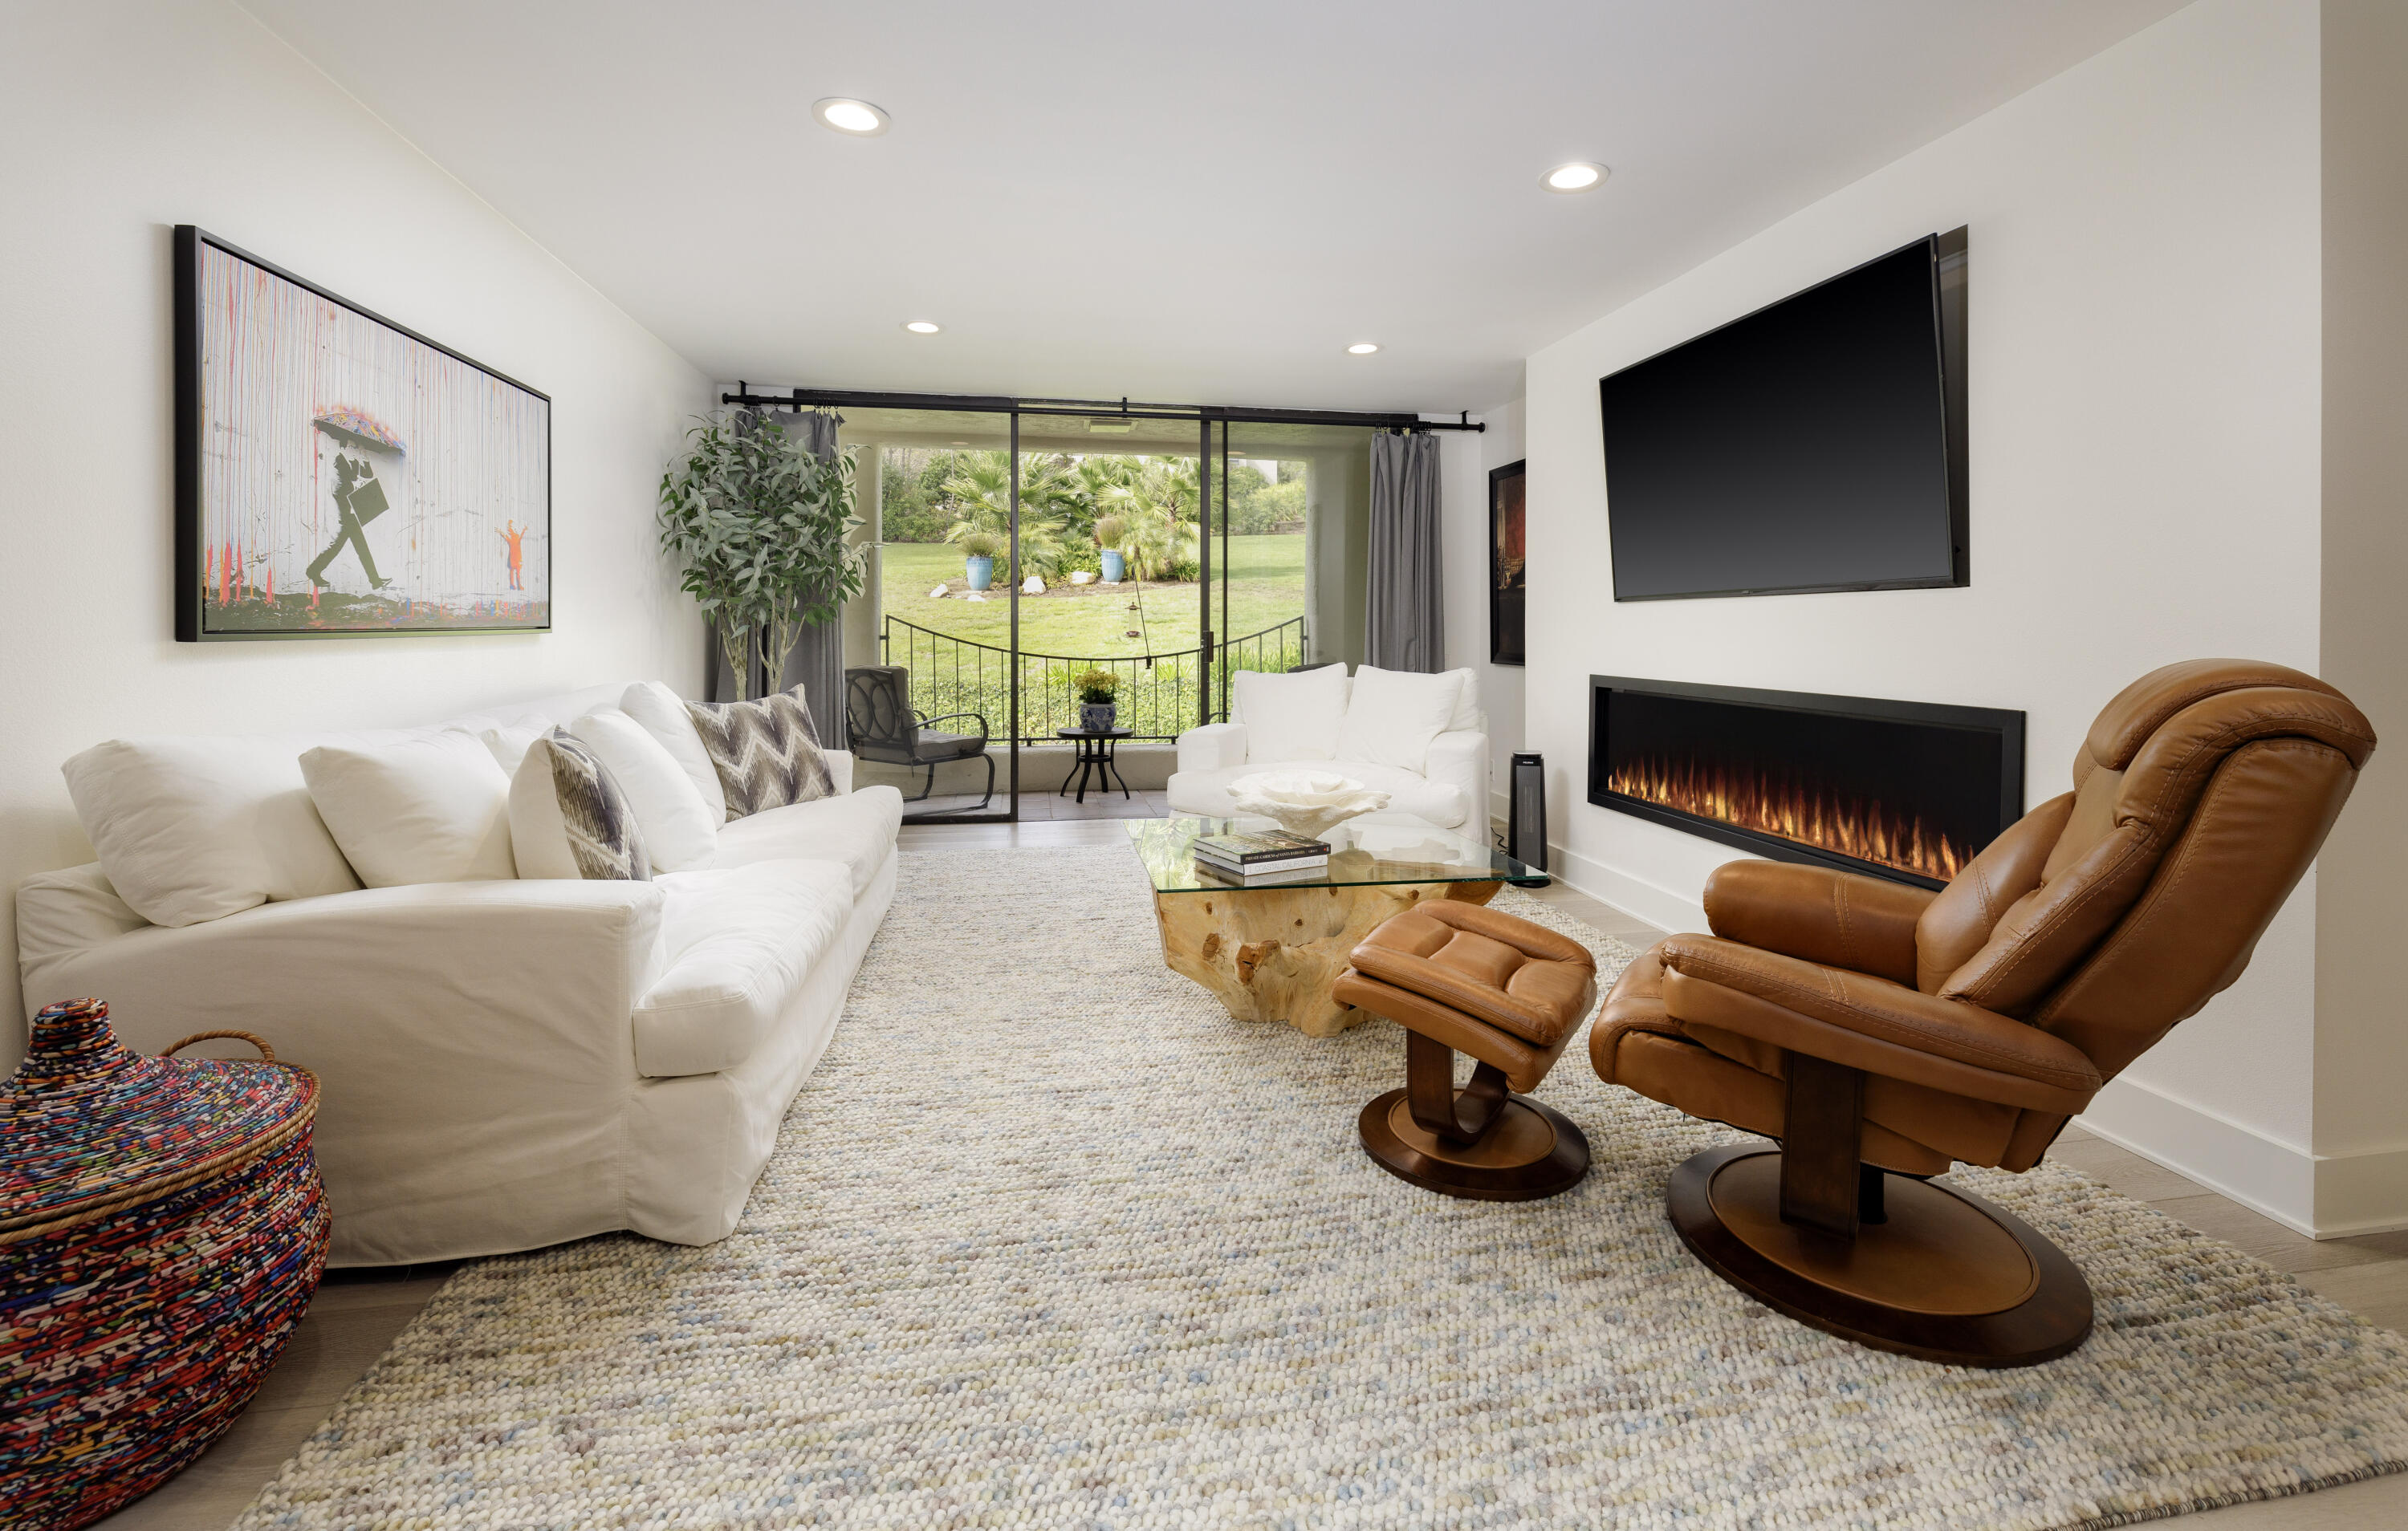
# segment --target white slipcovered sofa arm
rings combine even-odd
[[[854,756],[848,751],[822,751],[830,770],[834,784],[834,794],[848,795],[853,789]]]
[[[1465,796],[1466,815],[1458,832],[1477,841],[1486,843],[1492,808],[1489,794],[1490,740],[1486,734],[1464,729],[1439,734],[1428,748],[1426,774],[1431,781],[1453,786]]]
[[[348,1212],[371,1211],[398,1242],[392,1250],[337,1235],[344,1264],[384,1264],[441,1237],[473,1249],[508,1249],[624,1224],[555,1227],[554,1200],[581,1205],[624,1173],[626,1102],[637,1088],[632,1009],[659,971],[664,891],[652,882],[533,880],[449,883],[373,889],[259,906],[224,918],[178,928],[146,927],[24,965],[24,996],[29,1008],[89,994],[107,1000],[114,1027],[129,1048],[150,1054],[191,1032],[239,1028],[268,1039],[280,1059],[314,1070],[322,1085],[315,1145],[328,1181],[376,1203],[331,1206],[339,1229]],[[460,1166],[486,1166],[494,1184],[513,1186],[478,1219],[459,1221]]]
[[[1247,733],[1242,723],[1226,723],[1202,725],[1177,737],[1178,769],[1182,772],[1212,771],[1243,765],[1247,759]]]

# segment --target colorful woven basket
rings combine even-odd
[[[188,1464],[233,1423],[275,1362],[313,1295],[327,1252],[329,1221],[311,1146],[318,1081],[308,1070],[278,1063],[266,1043],[243,1032],[209,1032],[177,1043],[168,1053],[208,1037],[238,1037],[259,1047],[264,1063],[151,1058],[130,1052],[116,1040],[100,1000],[50,1006],[34,1020],[27,1060],[0,1091],[0,1520],[41,1531],[85,1526],[150,1490]]]

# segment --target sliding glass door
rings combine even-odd
[[[860,538],[874,545],[867,588],[844,611],[846,738],[856,758],[856,784],[893,784],[904,794],[907,822],[990,822],[1010,819],[1018,764],[1014,710],[1017,597],[1010,571],[1014,528],[1012,417],[1008,413],[846,407],[838,440],[853,455]]]
[[[839,440],[854,461],[862,539],[875,545],[867,589],[844,612],[846,731],[860,784],[890,783],[905,794],[908,822],[982,822],[1159,811],[1177,736],[1228,714],[1232,675],[1360,660],[1371,426],[1230,419],[1223,412],[1066,408],[998,400],[982,408],[942,408],[842,403]],[[1102,796],[1091,772],[1084,803],[1059,791],[1099,741],[1081,738],[1082,700],[1111,696],[1119,780]]]

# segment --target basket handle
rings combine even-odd
[[[165,1049],[160,1056],[169,1058],[187,1046],[208,1039],[230,1038],[247,1041],[258,1049],[265,1062],[276,1063],[276,1055],[270,1044],[257,1035],[243,1030],[213,1030],[192,1035],[179,1040]]]

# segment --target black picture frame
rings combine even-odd
[[[545,393],[189,223],[174,226],[175,635],[179,643],[545,633],[553,629],[552,399]],[[356,396],[373,395],[414,415],[422,398],[429,423],[396,433]],[[324,330],[299,354],[284,321],[304,307]],[[390,579],[379,568],[366,527],[391,512],[384,555],[399,559]],[[299,550],[323,537],[330,518],[337,533],[317,558],[296,567]],[[336,488],[318,468],[333,444]],[[211,464],[224,475],[223,492],[212,500]],[[429,464],[425,494],[417,493],[417,463]],[[343,583],[366,585],[355,593],[327,578],[339,561]],[[214,332],[226,357],[222,370],[208,346]],[[349,344],[374,351],[373,362],[343,350]],[[448,407],[483,400],[482,414]],[[238,520],[248,536],[225,536]]]
[[[1519,666],[1526,664],[1526,458],[1492,470],[1489,475],[1488,583],[1491,646],[1490,664]]]

